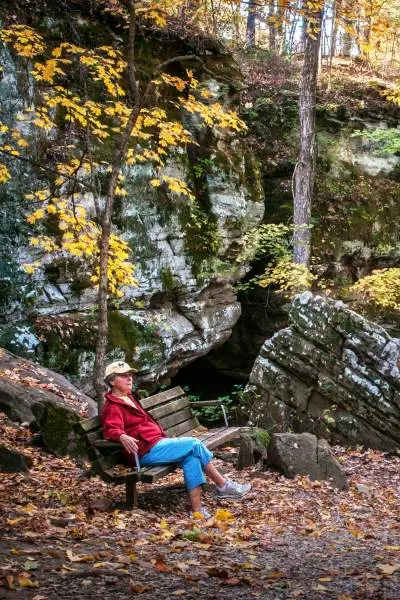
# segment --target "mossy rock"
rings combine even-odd
[[[32,410],[39,428],[45,447],[51,452],[57,456],[66,456],[87,458],[87,445],[83,438],[79,436],[76,430],[76,425],[80,419],[79,415],[71,409],[61,405],[57,405],[49,401],[43,401],[32,406]]]

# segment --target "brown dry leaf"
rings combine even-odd
[[[155,570],[159,572],[169,572],[171,569],[165,562],[161,561],[157,561],[154,566]]]
[[[384,550],[395,551],[400,551],[400,546],[397,546],[387,545],[383,547]]]
[[[313,586],[312,589],[312,590],[316,591],[323,592],[329,591],[330,590],[326,587],[322,585],[318,584],[317,586]]]
[[[236,577],[231,577],[229,578],[228,578],[223,582],[227,585],[235,586],[240,584],[241,581],[240,578]]]
[[[400,569],[400,563],[392,564],[382,564],[382,563],[378,565],[378,569],[383,573],[386,575],[391,575],[396,571]]]
[[[68,559],[72,562],[89,562],[95,560],[94,556],[90,554],[86,555],[75,555],[71,550],[67,550],[66,552]]]
[[[227,569],[222,567],[221,567],[210,566],[206,569],[208,574],[212,577],[224,578],[224,579],[228,577],[229,574]]]
[[[130,580],[129,587],[129,591],[133,593],[137,593],[140,594],[145,592],[151,590],[151,586]]]
[[[10,590],[14,590],[16,589],[14,583],[14,576],[10,575],[7,575],[6,578],[7,583]]]
[[[176,590],[170,595],[175,596],[181,596],[186,594],[186,590],[184,589],[180,589]]]

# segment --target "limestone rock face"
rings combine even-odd
[[[137,164],[124,170],[126,197],[116,200],[113,218],[114,231],[128,243],[138,286],[126,286],[122,300],[110,299],[110,329],[107,360],[123,359],[134,363],[140,370],[139,381],[152,382],[170,378],[183,366],[226,341],[240,315],[240,305],[231,286],[249,270],[249,265],[236,263],[235,258],[245,232],[261,222],[264,211],[264,198],[257,165],[241,140],[223,130],[211,132],[196,116],[184,113],[182,120],[198,145],[173,151],[160,174],[181,179],[195,192],[196,200],[191,202],[161,186],[155,189],[149,182],[157,175],[151,164]],[[17,164],[7,188],[10,197],[22,200],[9,203],[11,207],[0,226],[0,280],[6,285],[0,295],[0,346],[64,373],[91,391],[89,377],[93,369],[96,333],[94,312],[98,293],[91,287],[87,268],[68,263],[49,263],[29,280],[21,268],[22,263],[36,261],[35,249],[29,246],[29,232],[20,226],[26,216],[22,194],[35,185],[35,176],[25,164],[19,173]],[[207,69],[196,74],[204,85],[226,109],[233,109],[237,100],[236,88],[241,85],[240,74],[232,56],[216,44],[203,53]],[[166,38],[161,44],[150,36],[140,42],[149,46],[143,55],[156,61],[178,55],[195,54],[205,40]],[[21,70],[16,59],[7,54],[7,76],[0,81],[0,100],[12,127],[15,104],[24,104],[16,86]],[[72,15],[75,30],[91,28],[95,40],[99,25],[86,3],[80,3]],[[65,20],[58,3],[53,0],[47,4],[50,19],[42,19],[41,25],[49,20],[48,40]],[[79,198],[94,219],[96,214],[89,197]],[[9,231],[22,231],[18,238],[10,236]],[[115,43],[110,24],[110,45]],[[181,68],[191,68],[185,61]],[[42,179],[37,185],[44,186]]]
[[[313,295],[308,292],[295,298],[290,311],[291,326],[280,331],[265,342],[251,372],[246,398],[251,424],[277,431],[287,431],[288,427],[300,432],[306,431],[347,444],[360,444],[388,451],[400,448],[400,374],[398,363],[400,356],[400,340],[391,337],[384,329],[346,308],[343,303]]]
[[[316,436],[308,433],[296,434],[287,433],[283,434],[274,434],[271,439],[268,449],[268,465],[276,468],[287,477],[291,478],[301,474],[308,474],[311,480],[326,480],[330,482],[332,486],[342,490],[347,489],[348,485],[346,477],[339,463],[335,458],[326,440],[318,440]]]

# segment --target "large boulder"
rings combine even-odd
[[[97,414],[97,406],[95,401],[81,392],[63,376],[28,360],[17,356],[5,350],[0,347],[0,410],[6,413],[11,420],[31,423],[34,419],[32,408],[37,402],[48,401],[55,405],[63,406],[78,414],[82,418],[90,417]]]
[[[344,303],[306,293],[295,298],[290,311],[291,326],[280,331],[265,342],[254,365],[245,394],[250,424],[280,432],[287,431],[289,427],[296,432],[310,432],[337,442],[354,445],[359,444],[391,452],[400,447],[400,374],[398,363],[400,356],[400,340],[391,337],[384,329],[347,308]]]
[[[58,455],[85,456],[85,447],[75,433],[75,423],[80,419],[97,415],[97,406],[94,400],[81,392],[63,376],[48,369],[42,367],[26,359],[20,358],[0,348],[0,410],[7,414],[11,420],[31,423],[35,421],[40,430],[43,441],[48,450]]]
[[[332,486],[342,490],[347,489],[348,485],[346,477],[339,463],[334,456],[326,440],[319,440],[316,436],[307,433],[299,434],[286,433],[284,434],[274,434],[271,439],[268,449],[268,465],[277,469],[287,477],[292,478],[297,475],[306,474],[313,480],[328,480]]]
[[[25,472],[30,470],[28,469],[32,466],[33,462],[31,457],[9,448],[4,445],[0,445],[0,472],[6,472],[10,473],[19,472]]]

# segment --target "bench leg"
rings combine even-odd
[[[127,507],[128,509],[137,508],[138,503],[137,500],[137,496],[136,481],[128,481],[130,480],[126,481],[126,499]]]

